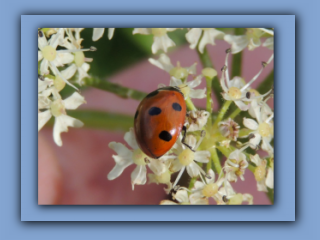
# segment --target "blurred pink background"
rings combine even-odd
[[[109,181],[106,177],[115,164],[112,155],[116,153],[108,147],[109,142],[113,141],[125,143],[123,137],[125,132],[110,132],[83,128],[79,129],[69,128],[69,132],[62,134],[63,147],[58,147],[53,141],[52,128],[44,127],[39,133],[39,148],[38,197],[38,204],[61,204],[66,205],[71,204],[90,205],[127,204],[131,205],[142,204],[157,204],[167,196],[163,190],[166,185],[147,184],[142,186],[136,185],[132,192],[130,175],[135,166],[128,167],[116,180]],[[152,65],[146,59],[109,78],[113,82],[145,92],[150,92],[156,89],[159,83],[169,84],[169,74],[162,70]],[[82,109],[93,109],[117,113],[134,114],[139,102],[131,99],[122,99],[111,93],[95,89],[90,89],[82,93],[88,103],[81,106]],[[242,76],[248,82],[261,68],[261,62],[268,60],[273,51],[263,47],[259,47],[253,51],[244,50]],[[265,192],[257,192],[256,182],[250,170],[245,170],[245,181],[238,180],[233,186],[237,192],[253,194],[255,204],[270,204]],[[201,73],[202,67],[196,52],[185,45],[172,51],[168,54],[173,64],[179,61],[182,67],[188,67],[197,62],[197,74]],[[225,50],[231,46],[226,42],[217,40],[215,46],[208,45],[208,51],[220,78],[221,73],[220,69],[224,64]],[[273,68],[273,62],[271,62],[252,86],[254,88],[268,75]],[[196,106],[205,108],[206,99],[194,100]],[[198,88],[205,88],[205,79]],[[273,109],[273,98],[268,103]],[[216,101],[214,101],[214,109],[218,108]],[[158,55],[152,58],[158,59]],[[229,61],[231,67],[231,55]]]

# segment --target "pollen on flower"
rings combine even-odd
[[[56,57],[57,51],[56,53],[56,48],[55,50],[52,46],[48,45],[44,47],[43,47],[41,51],[43,55],[44,58],[49,61],[53,61]]]
[[[53,101],[50,106],[51,112],[54,117],[57,117],[63,114],[66,114],[65,108],[61,100],[62,99],[58,99],[54,101]]]
[[[268,137],[273,135],[273,130],[272,125],[271,127],[268,123],[264,122],[260,124],[259,125],[259,134],[263,137]]]
[[[258,182],[264,179],[266,174],[266,170],[265,166],[261,165],[259,167],[258,165],[255,169],[254,174],[255,178]]]
[[[238,193],[239,194],[236,194],[233,196],[232,197],[229,201],[229,205],[241,205],[243,201],[243,197],[242,194]]]
[[[184,149],[179,155],[178,158],[181,164],[185,166],[188,166],[194,159],[194,152],[188,148]]]
[[[186,98],[187,97],[188,97],[190,93],[190,89],[191,90],[189,86],[186,84],[182,84],[178,86],[180,90]]]
[[[188,72],[186,68],[181,67],[179,62],[177,62],[177,66],[173,68],[169,71],[169,74],[174,77],[180,79],[184,79],[188,76]]]
[[[202,193],[205,197],[211,197],[215,195],[218,191],[218,185],[215,183],[212,183],[208,184],[203,188]]]
[[[166,171],[160,175],[156,175],[156,178],[158,182],[163,184],[168,183],[170,182],[171,176],[170,172],[168,171]]]
[[[230,98],[235,99],[240,99],[241,97],[241,92],[239,88],[235,87],[230,87],[228,91],[228,94]]]
[[[66,83],[62,80],[60,76],[56,76],[54,80],[54,86],[57,90],[59,92],[65,87]]]
[[[139,149],[135,149],[133,152],[133,160],[136,165],[141,165],[143,166],[147,164],[147,161],[146,163],[145,158],[147,158],[147,155],[144,154],[141,150],[142,149],[137,148]]]
[[[75,57],[74,60],[77,67],[81,67],[85,61],[85,56],[83,52],[76,52],[74,53]]]

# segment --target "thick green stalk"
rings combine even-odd
[[[219,158],[217,152],[215,148],[210,148],[209,151],[210,151],[212,160],[215,168],[218,174],[220,174],[220,173],[222,169]]]
[[[207,67],[215,69],[214,68],[214,67],[207,50],[205,47],[204,50],[203,54],[200,53],[198,49],[197,51],[198,55],[203,66],[203,68],[207,68]],[[218,105],[222,105],[222,99],[220,94],[222,91],[222,89],[218,80],[217,76],[212,79],[212,83],[211,85],[216,97],[217,97],[217,102],[220,104]]]
[[[229,120],[229,118],[234,119],[241,111],[242,110],[238,108],[230,114],[228,118]]]
[[[261,94],[263,94],[269,91],[272,87],[274,83],[274,70],[272,70],[268,76],[261,82],[257,88],[257,91]]]
[[[194,105],[190,98],[189,97],[186,99],[186,103],[188,110],[197,110],[197,109]]]
[[[143,92],[125,87],[122,86],[118,84],[112,83],[108,81],[103,80],[97,77],[92,77],[88,78],[88,77],[83,79],[85,86],[90,86],[113,93],[123,98],[130,98],[138,100],[141,100],[148,94]]]
[[[210,79],[206,78],[207,93],[206,110],[207,111],[210,113],[210,119],[209,117],[210,121],[208,122],[211,122],[212,104],[213,102],[212,99],[212,83],[213,79]]]
[[[92,110],[68,110],[67,113],[68,115],[77,119],[78,119],[84,123],[84,127],[89,128],[106,130],[117,131],[128,131],[131,126],[132,128],[133,124],[133,116],[105,112]],[[49,126],[54,124],[54,118],[53,118],[49,121],[48,126]]]
[[[219,122],[221,121],[228,110],[230,105],[232,102],[233,101],[229,100],[225,102],[220,111],[214,124],[214,128],[217,127]]]

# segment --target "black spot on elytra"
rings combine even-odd
[[[154,91],[150,93],[145,97],[148,98],[149,98],[154,96],[158,94],[160,92],[157,90],[155,91]]]
[[[139,111],[137,110],[135,114],[134,119],[136,119],[138,115]]]
[[[159,134],[159,138],[163,140],[168,142],[172,139],[172,135],[167,131],[163,131]]]
[[[173,102],[172,107],[175,111],[181,111],[182,108],[180,104],[178,103],[174,103]]]
[[[157,107],[153,107],[151,108],[150,108],[148,112],[150,114],[148,115],[154,116],[155,115],[159,115],[161,113],[161,109]]]

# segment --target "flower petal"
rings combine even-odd
[[[83,125],[83,123],[81,121],[66,115],[63,114],[58,117],[55,117],[55,121],[53,131],[53,137],[55,142],[58,146],[62,146],[62,142],[60,134],[63,132],[67,132],[68,131],[68,127],[82,127]]]
[[[140,165],[140,166],[138,165],[133,172],[132,171],[131,178],[132,190],[134,190],[134,186],[135,184],[139,185],[143,185],[145,184],[147,179],[146,180],[146,175],[147,171],[145,166]]]
[[[105,30],[104,28],[95,28],[94,27],[93,32],[92,40],[95,41],[99,40],[103,35]]]
[[[238,107],[239,109],[243,111],[247,111],[249,109],[250,105],[248,104],[249,105],[246,104],[242,101],[234,101],[234,102]]]
[[[189,95],[190,99],[191,98],[201,99],[206,97],[206,88],[202,89],[191,89]]]
[[[108,39],[111,40],[114,34],[114,32],[115,28],[109,28],[108,31]]]
[[[137,145],[136,137],[134,131],[133,127],[132,129],[131,127],[128,133],[127,131],[124,136],[124,139],[133,150],[134,148],[134,150],[139,148],[138,143]]]
[[[194,154],[195,161],[203,163],[208,163],[210,159],[211,155],[209,151],[203,150],[205,151],[196,151]]]
[[[202,81],[202,77],[204,76],[200,75],[198,76],[193,80],[186,83],[190,88],[194,88],[200,85]]]
[[[252,130],[257,130],[259,125],[258,124],[257,122],[252,119],[246,118],[244,118],[243,122],[244,126]]]
[[[196,47],[201,36],[202,31],[201,28],[192,28],[192,29],[188,31],[188,33],[184,36],[186,36],[186,40],[190,43],[190,48],[193,49]]]
[[[239,52],[243,50],[249,43],[249,41],[245,35],[235,36],[227,34],[227,35],[224,36],[224,40],[231,44],[231,50],[232,54],[234,54]]]
[[[151,170],[157,175],[159,176],[160,175],[164,173],[167,169],[164,163],[163,163],[157,159],[150,159],[149,158],[150,162],[148,165]]]
[[[271,188],[272,190],[274,187],[274,175],[273,170],[272,168],[268,168],[268,170],[266,178],[266,183],[267,187]]]
[[[193,161],[186,167],[188,173],[191,178],[196,177],[200,174],[199,166]]]
[[[64,100],[63,99],[63,103],[66,109],[70,109],[72,110],[76,109],[81,105],[86,102],[83,96],[78,93],[79,92],[74,92],[72,95]]]
[[[59,28],[58,32],[57,33],[52,35],[49,41],[49,45],[53,47],[55,49],[56,49],[59,43],[63,38],[64,34],[64,30],[63,28]]]
[[[52,115],[50,110],[46,110],[48,111],[40,112],[38,114],[38,130],[39,132],[42,128],[47,122],[51,117]]]
[[[253,136],[249,141],[249,142],[251,146],[249,147],[256,149],[259,144],[261,140],[261,135],[259,134],[254,134],[254,138]]]
[[[182,83],[181,79],[176,78],[172,76],[170,79],[170,86],[178,86],[182,84]]]
[[[174,67],[171,63],[170,58],[165,54],[161,54],[158,60],[156,60],[152,58],[150,58],[148,59],[150,63],[154,65],[163,70],[164,70],[169,73],[172,68],[174,68]]]
[[[160,203],[160,205],[179,205],[177,203],[169,200],[162,200]]]
[[[174,197],[178,202],[183,203],[189,203],[189,199],[187,191],[183,189],[179,190],[175,193],[177,194],[174,194]]]
[[[41,61],[43,59],[43,55],[41,51],[38,51],[38,61]]]
[[[209,203],[207,198],[203,197],[201,193],[200,192],[196,192],[192,194],[191,194],[189,198],[190,198],[190,204],[195,205],[208,205]]]
[[[167,34],[164,35],[160,37],[158,37],[154,36],[154,43],[152,45],[152,53],[155,54],[159,51],[157,50],[164,50],[162,51],[167,52],[167,50],[170,46],[171,47],[175,46],[175,43],[169,38]]]
[[[151,34],[151,28],[134,28],[133,33],[134,34],[140,34],[147,35]]]

